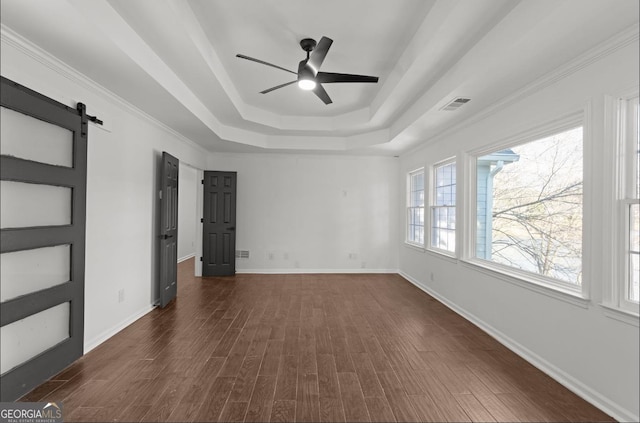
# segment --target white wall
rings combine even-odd
[[[196,242],[201,242],[201,237],[196,237],[197,217],[196,204],[197,206],[197,197],[196,199],[198,185],[197,170],[190,166],[181,162],[179,167],[178,196],[178,216],[179,222],[178,226],[179,230],[178,237],[178,261],[182,261],[194,256],[196,252]]]
[[[237,260],[237,271],[242,272],[327,272],[334,271],[373,272],[396,271],[397,267],[397,200],[397,158],[315,155],[214,155],[209,162],[208,170],[238,171],[237,218],[237,250],[250,250],[250,258]]]
[[[591,135],[585,146],[585,214],[584,227],[587,243],[584,254],[584,281],[590,287],[591,297],[585,308],[521,287],[459,260],[449,259],[403,245],[399,247],[399,265],[401,272],[414,282],[469,318],[565,385],[619,419],[638,422],[639,372],[639,331],[637,325],[610,318],[601,304],[604,285],[609,283],[606,273],[607,247],[603,242],[606,236],[610,187],[606,170],[611,167],[605,160],[605,143],[613,141],[605,132],[605,95],[614,94],[638,85],[638,44],[636,35],[636,41],[592,63],[585,61],[580,69],[506,106],[485,118],[439,139],[427,143],[420,149],[401,156],[400,173],[397,190],[403,192],[406,172],[498,141],[572,113],[586,110],[585,133]],[[458,178],[458,192],[463,191],[464,178]],[[465,196],[458,195],[459,209]]]
[[[206,152],[156,124],[71,70],[66,74],[56,65],[42,59],[38,60],[14,45],[3,40],[1,51],[1,71],[2,75],[70,106],[80,101],[86,103],[89,114],[96,114],[105,121],[105,130],[90,124],[88,150],[85,302],[85,351],[94,347],[134,320],[150,310],[155,297],[157,256],[154,246],[158,231],[156,219],[157,193],[157,165],[163,150],[196,167],[204,168]],[[124,302],[118,302],[118,292],[122,288],[125,292]]]

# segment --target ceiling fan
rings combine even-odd
[[[299,62],[298,71],[297,73],[279,66],[254,58],[237,53],[236,57],[252,61],[276,68],[297,75],[297,79],[262,91],[262,95],[297,82],[299,87],[304,90],[308,90],[313,91],[326,105],[333,102],[321,84],[328,83],[378,83],[378,77],[370,76],[338,73],[322,72],[319,70],[334,40],[323,36],[318,43],[314,39],[308,38],[300,40],[300,45],[307,54],[307,58]]]

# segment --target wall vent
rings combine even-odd
[[[469,98],[465,98],[459,97],[460,98],[456,98],[448,103],[439,110],[448,111],[452,111],[457,109],[463,105],[470,101],[470,99]]]
[[[249,251],[247,250],[236,250],[235,253],[235,257],[238,258],[242,259],[243,258],[248,259],[250,255]]]

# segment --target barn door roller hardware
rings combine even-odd
[[[91,121],[99,125],[103,125],[103,121],[99,119],[95,116],[91,116],[87,114],[86,113],[86,106],[82,103],[78,103],[77,106],[77,110],[82,114],[83,112],[87,119],[87,120]]]

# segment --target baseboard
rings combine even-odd
[[[189,259],[195,257],[195,253],[193,253],[186,256],[179,258],[178,258],[177,262],[180,263]]]
[[[353,269],[314,269],[287,268],[283,269],[236,269],[236,274],[398,274],[398,269],[371,269],[367,268]]]
[[[640,421],[639,416],[612,401],[546,360],[495,328],[473,314],[468,312],[439,294],[404,272],[400,271],[399,274],[408,281],[452,310],[482,329],[506,347],[574,393],[601,410],[619,421]]]
[[[152,311],[155,307],[153,304],[142,310],[137,312],[127,318],[120,323],[115,326],[104,331],[92,339],[84,343],[84,355],[118,333],[119,332],[145,315]]]

